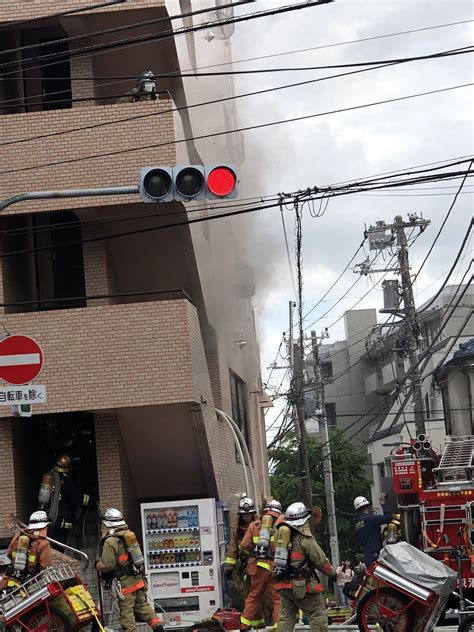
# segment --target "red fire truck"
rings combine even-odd
[[[474,436],[447,438],[441,456],[434,452],[429,441],[424,435],[420,435],[412,445],[398,448],[392,455],[391,464],[394,492],[397,496],[400,509],[401,530],[403,539],[456,570],[456,562],[452,554],[454,547],[463,546],[462,571],[462,582],[470,599],[474,594],[474,525],[473,521],[474,485]]]

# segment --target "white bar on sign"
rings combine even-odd
[[[0,366],[14,366],[36,364],[40,364],[40,354],[36,353],[31,354],[26,354],[4,355],[0,355]]]

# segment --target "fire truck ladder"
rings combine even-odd
[[[447,443],[438,468],[434,469],[438,474],[438,486],[444,486],[461,485],[464,483],[471,483],[473,479],[473,470],[474,466],[473,462],[474,452],[474,437],[460,437],[458,438],[453,438]]]

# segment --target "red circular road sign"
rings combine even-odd
[[[42,350],[38,343],[33,339],[27,336],[21,335],[10,335],[0,341],[0,378],[9,384],[18,385],[27,384],[36,378],[39,374],[43,365],[43,355]]]

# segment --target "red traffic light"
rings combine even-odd
[[[230,168],[226,166],[217,166],[207,173],[207,188],[212,194],[218,197],[225,197],[232,193],[236,185],[237,180],[235,172]]]

